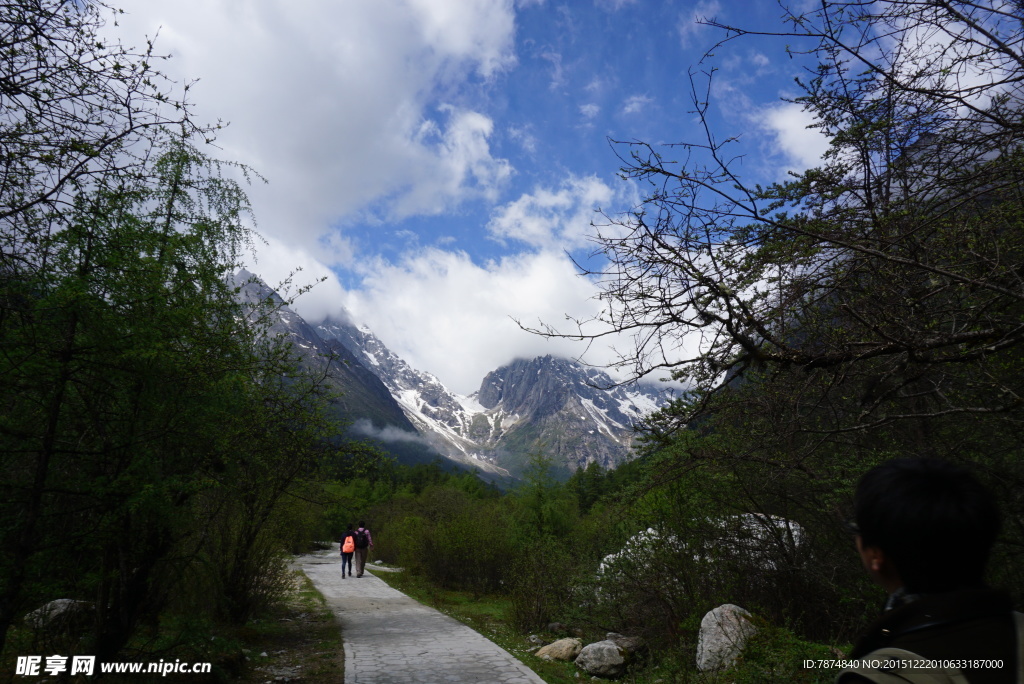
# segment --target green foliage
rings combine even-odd
[[[610,484],[606,471],[596,462],[591,462],[584,468],[578,469],[569,479],[567,483],[567,489],[575,495],[580,512],[586,514],[596,502],[606,494]]]
[[[553,460],[541,450],[535,450],[529,457],[528,463],[524,471],[524,483],[516,490],[515,495],[520,505],[517,508],[519,517],[518,528],[524,535],[522,541],[524,545],[536,544],[536,540],[551,537],[564,538],[574,525],[577,514],[575,497],[570,496],[564,486],[555,477]]]
[[[430,486],[417,497],[400,497],[386,507],[379,507],[373,518],[377,521],[375,537],[376,551],[380,558],[406,568],[411,572],[424,575],[441,587],[466,589],[482,593],[497,590],[505,579],[508,563],[517,551],[507,523],[506,511],[491,499],[479,499],[451,486]]]
[[[274,303],[239,304],[231,278],[252,238],[247,198],[236,177],[249,178],[247,169],[212,160],[193,145],[205,132],[184,117],[172,128],[156,113],[166,98],[156,91],[145,58],[98,41],[103,9],[91,3],[46,2],[6,7],[0,21],[11,42],[8,56],[26,68],[3,75],[0,139],[5,140],[4,172],[17,183],[3,185],[0,237],[0,545],[0,643],[21,614],[55,598],[76,598],[92,602],[95,612],[82,651],[107,659],[181,615],[241,622],[281,594],[287,584],[281,551],[309,533],[319,499],[318,472],[324,460],[343,460],[347,446],[335,443],[340,429],[329,417],[323,384],[300,369],[285,343],[267,334]],[[62,146],[76,139],[56,160],[32,157],[48,145]],[[60,97],[41,98],[41,82],[60,89]],[[111,73],[111,55],[124,67]]]
[[[833,660],[837,658],[836,651],[827,646],[804,641],[786,630],[756,617],[753,621],[757,631],[750,639],[736,665],[717,677],[708,677],[709,681],[726,681],[738,684],[753,684],[769,681],[802,682],[826,684],[832,682],[837,670],[806,668],[804,664],[806,660]]]
[[[549,623],[562,616],[571,605],[573,584],[578,568],[578,560],[565,540],[550,536],[536,537],[533,543],[518,546],[520,550],[512,560],[511,571],[505,589],[511,600],[509,619],[512,625],[522,632],[541,629]]]

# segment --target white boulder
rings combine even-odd
[[[35,629],[44,629],[64,626],[79,617],[92,611],[94,607],[91,602],[71,599],[56,599],[27,614],[24,619],[26,625]]]
[[[710,611],[703,617],[699,634],[696,664],[699,671],[709,671],[727,668],[734,664],[751,636],[757,631],[750,621],[750,613],[741,607],[731,604],[725,604]]]

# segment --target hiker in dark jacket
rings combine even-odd
[[[848,658],[861,663],[839,674],[837,684],[872,682],[965,681],[975,684],[1008,684],[1018,681],[1018,656],[1020,640],[1009,596],[986,586],[983,577],[991,548],[1000,529],[1000,517],[991,493],[965,469],[939,460],[904,459],[886,462],[862,476],[855,493],[855,521],[851,524],[863,565],[875,581],[890,593],[882,614],[857,643]],[[946,661],[915,668],[889,668],[866,665],[864,661],[911,661],[915,659]],[[955,675],[957,670],[964,679],[927,679],[928,675]],[[909,653],[894,653],[879,649],[895,649]]]
[[[373,547],[372,537],[369,530],[365,526],[365,522],[360,521],[355,533],[355,547],[356,577],[359,578],[363,576],[366,561],[369,549]]]

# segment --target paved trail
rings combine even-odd
[[[341,578],[338,551],[299,556],[295,562],[325,597],[342,626],[345,657],[345,684],[464,684],[544,684],[542,679],[506,651],[465,625],[400,593],[369,573],[360,578]]]

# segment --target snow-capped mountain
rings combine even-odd
[[[244,270],[234,277],[241,301],[251,303],[271,298],[280,303],[269,323],[269,334],[285,336],[303,364],[324,374],[340,395],[335,404],[357,435],[371,437],[405,462],[429,461],[438,455],[499,477],[520,475],[532,452],[544,452],[565,474],[593,462],[612,468],[630,457],[634,423],[668,399],[664,392],[647,386],[615,387],[605,373],[568,360],[548,356],[517,360],[486,375],[478,391],[469,396],[456,395],[432,374],[414,368],[392,351],[368,329],[339,318],[330,318],[313,326],[282,302],[277,293]]]
[[[336,319],[327,319],[315,328],[324,339],[339,341],[386,385],[411,422],[435,448],[451,459],[492,472],[520,472],[532,452],[542,450],[568,473],[593,461],[610,468],[629,458],[634,424],[645,414],[658,408],[667,398],[663,392],[647,386],[619,387],[603,390],[613,383],[606,373],[566,360],[547,356],[529,360],[519,360],[489,373],[483,380],[479,391],[465,398],[450,391],[432,374],[414,369],[385,346],[369,329]]]
[[[331,402],[340,417],[351,423],[354,436],[372,438],[405,463],[430,462],[442,454],[430,447],[406,416],[406,412],[394,399],[389,389],[376,374],[367,369],[360,358],[337,340],[323,338],[297,313],[285,304],[276,292],[250,273],[243,270],[233,276],[232,285],[240,288],[238,298],[244,304],[253,304],[270,299],[277,305],[266,324],[268,335],[283,336],[302,365],[324,376],[327,384],[338,396]]]
[[[454,394],[430,373],[412,368],[405,360],[395,354],[367,328],[330,317],[315,327],[322,338],[340,342],[383,382],[408,419],[433,447],[450,459],[496,474],[509,475],[508,470],[499,464],[490,450],[465,437],[466,427],[482,409],[472,400]]]
[[[630,457],[635,425],[643,416],[655,410],[667,400],[665,393],[649,386],[611,387],[613,381],[605,372],[565,359],[546,356],[527,360],[517,360],[488,374],[473,397],[484,410],[489,427],[477,419],[474,435],[494,445],[499,463],[518,471],[533,450],[541,449],[570,472],[594,461],[605,468],[614,467]]]

